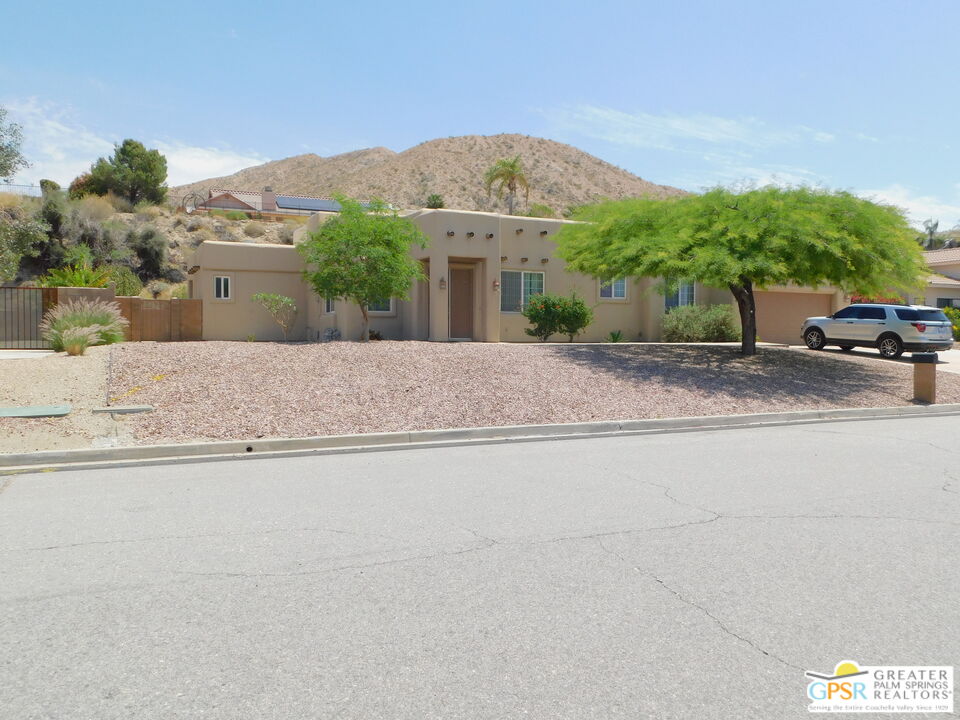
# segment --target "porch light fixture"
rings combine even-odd
[[[498,279],[494,279],[492,285],[494,293],[495,292],[499,292],[500,288],[500,282]]]
[[[528,258],[526,257],[521,257],[521,261],[522,263],[526,263],[528,260]]]
[[[543,230],[539,233],[541,237],[548,235],[548,231],[547,230]]]
[[[439,289],[444,290],[446,290],[447,286],[447,282],[444,276],[441,276],[439,280]]]
[[[475,233],[471,231],[466,234],[467,239],[468,238],[473,238],[475,234]]]
[[[544,264],[548,263],[549,262],[549,258],[545,257],[543,258],[541,258],[541,263]]]
[[[453,230],[448,230],[446,233],[447,237],[454,237],[455,233]]]
[[[507,262],[508,258],[507,256],[501,256],[500,258],[501,262]]]
[[[519,235],[523,233],[523,228],[517,228],[515,232],[516,232],[517,235]]]
[[[491,239],[494,237],[493,233],[487,233],[485,237],[487,238],[485,239]]]

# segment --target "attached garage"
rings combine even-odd
[[[832,304],[833,294],[789,292],[756,291],[755,296],[757,315],[758,339],[767,342],[787,343],[795,345],[802,344],[800,329],[805,319],[809,317],[830,315],[833,311]]]

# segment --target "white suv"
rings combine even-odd
[[[828,317],[809,317],[802,325],[801,336],[809,349],[820,350],[829,345],[838,345],[841,350],[849,351],[854,347],[876,347],[884,358],[896,359],[905,351],[924,352],[950,349],[953,344],[952,324],[941,309],[926,306],[882,304],[853,304]]]

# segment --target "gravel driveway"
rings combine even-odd
[[[777,348],[763,348],[756,357],[743,358],[736,347],[643,344],[549,345],[401,342],[302,344],[224,342],[191,343],[129,343],[112,347],[110,395],[118,403],[150,403],[157,411],[130,419],[136,441],[146,443],[287,436],[291,437],[427,429],[746,413],[784,410],[908,405],[912,394],[910,365]],[[939,374],[939,401],[960,403],[960,376]]]

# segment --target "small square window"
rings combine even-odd
[[[368,310],[371,312],[390,313],[393,309],[393,303],[391,298],[386,300],[377,301],[369,303]]]
[[[325,298],[324,303],[324,311],[327,315],[335,312],[335,298]]]
[[[665,296],[665,309],[668,311],[674,307],[690,305],[694,304],[695,300],[695,288],[693,283],[687,282],[680,282],[677,289],[672,295]]]
[[[231,278],[228,276],[214,276],[214,298],[217,299],[226,300],[231,299]]]
[[[605,299],[626,299],[626,282],[624,277],[611,280],[602,280],[600,286],[600,298]]]

